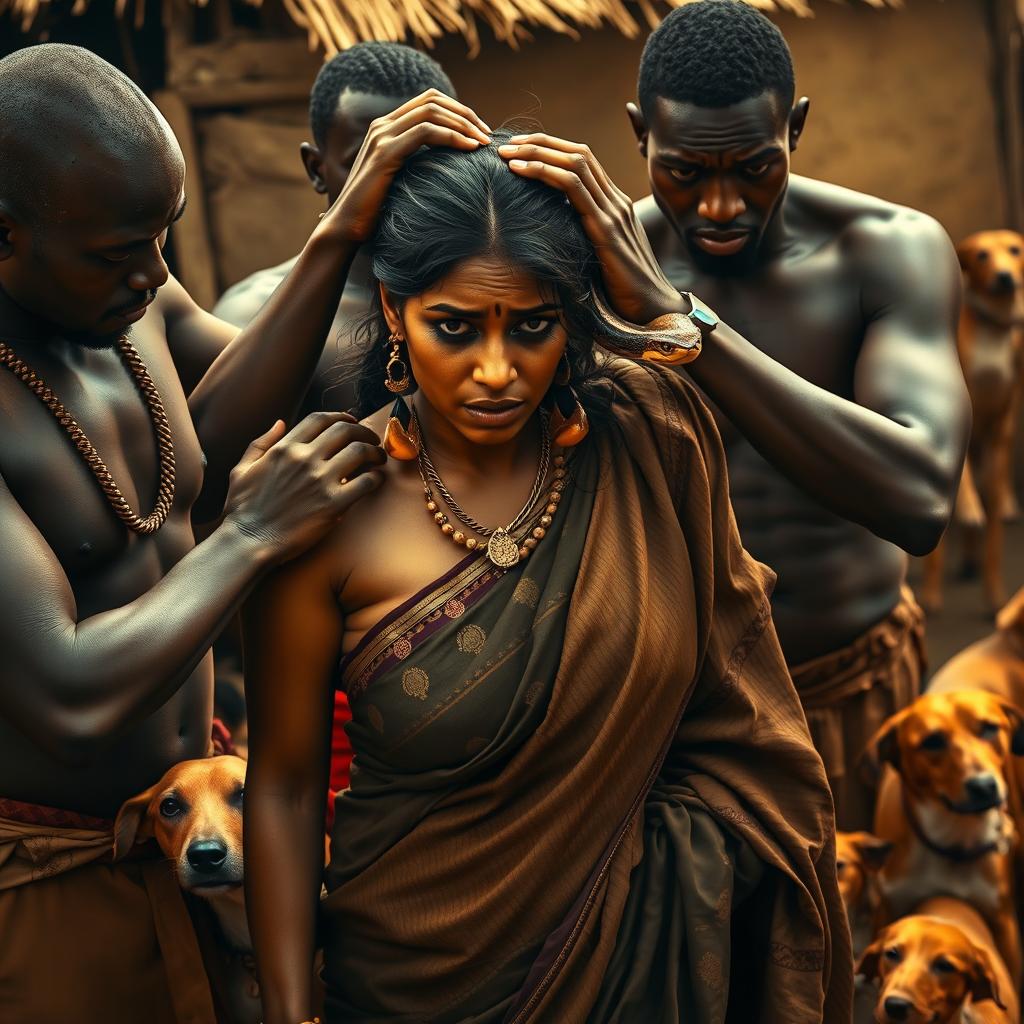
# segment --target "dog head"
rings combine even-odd
[[[174,864],[181,888],[201,896],[210,897],[241,886],[243,881],[242,810],[246,762],[235,756],[218,756],[183,762],[174,766],[152,787],[125,802],[118,814],[115,824],[115,859],[125,855],[135,843],[154,837],[162,851]]]
[[[1019,709],[995,695],[978,689],[925,695],[887,720],[868,746],[867,756],[876,763],[888,763],[900,774],[906,792],[918,801],[932,801],[958,815],[977,815],[1002,806],[1006,799],[1009,756],[1024,754],[1024,716]]]
[[[852,920],[856,913],[869,902],[869,895],[874,877],[884,864],[894,845],[867,832],[852,833],[836,832],[837,871],[840,893],[846,908],[848,918]]]
[[[883,929],[863,953],[856,970],[870,980],[881,979],[874,1018],[880,1024],[944,1024],[961,1019],[957,1016],[968,996],[974,1003],[992,999],[1003,1010],[996,968],[989,953],[972,942],[960,928],[940,918],[923,915],[913,915],[899,920]]]
[[[957,251],[964,278],[965,291],[969,301],[981,306],[982,310],[990,309],[997,312],[1015,304],[1024,294],[1024,236],[1006,229],[974,233],[959,244]]]

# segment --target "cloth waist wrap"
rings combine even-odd
[[[5,990],[6,959],[26,948],[40,968],[36,979],[24,979],[26,986],[36,988],[36,996],[28,995],[29,1006],[46,999],[44,973],[54,946],[54,930],[73,925],[96,944],[80,946],[72,962],[58,962],[59,982],[83,1010],[63,1019],[90,1020],[88,988],[104,985],[104,970],[90,971],[90,960],[115,973],[126,968],[117,959],[147,942],[155,929],[163,971],[156,965],[161,984],[158,991],[138,994],[138,1003],[110,992],[111,1010],[105,1021],[146,1021],[172,1019],[181,1024],[215,1024],[214,1008],[197,941],[173,868],[158,850],[142,853],[117,865],[112,864],[113,822],[58,809],[0,798],[0,932],[7,937],[7,949],[0,948],[1,1021],[5,1012],[18,1013],[23,1004]],[[33,922],[36,932],[26,933],[24,914],[18,910],[18,931],[11,931],[13,905],[4,897],[22,891],[30,897],[34,887],[90,885],[93,879],[89,867],[110,864],[110,871],[141,877],[145,899],[106,904],[97,910],[96,920],[84,922],[54,919],[42,911]],[[171,1003],[158,1018],[152,1010],[159,1000]],[[56,911],[66,902],[68,915],[73,914],[72,901],[64,901],[57,892]],[[47,1016],[23,1017],[17,1020],[51,1020]],[[125,990],[132,991],[132,979],[125,979]],[[46,911],[55,903],[47,898]]]
[[[925,641],[925,617],[910,588],[904,584],[897,604],[887,616],[846,647],[790,668],[793,681],[805,711],[810,729],[826,762],[830,777],[841,778],[851,757],[860,757],[861,750],[845,751],[844,705],[849,701],[878,687],[881,693],[863,709],[861,728],[865,740],[875,733],[893,712],[910,704],[918,695],[926,664]]]
[[[836,882],[831,798],[770,621],[771,573],[743,551],[732,515],[722,446],[710,414],[692,388],[673,372],[613,360],[608,365],[610,410],[570,459],[570,481],[551,529],[528,560],[506,573],[474,553],[377,624],[343,662],[339,674],[352,706],[353,785],[338,798],[323,913],[327,1022],[656,1024],[660,1022],[838,1024],[849,1020],[853,977],[848,932]]]

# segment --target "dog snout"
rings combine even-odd
[[[965,791],[968,799],[972,805],[984,808],[993,806],[1001,802],[1001,792],[998,780],[992,773],[984,773],[969,778],[965,784]]]
[[[191,868],[199,874],[215,874],[222,868],[227,858],[228,850],[222,842],[213,840],[193,842],[187,849],[186,858]]]
[[[909,1000],[901,996],[892,995],[886,997],[883,1003],[883,1008],[888,1020],[892,1022],[904,1022],[909,1020],[914,1007],[913,1003]]]
[[[994,292],[1001,293],[1012,291],[1018,287],[1018,281],[1011,271],[1001,270],[994,274],[992,281],[992,287]]]

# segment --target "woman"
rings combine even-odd
[[[544,136],[476,142],[472,111],[435,99],[440,118],[465,117],[464,138],[430,150],[392,144],[410,105],[375,127],[340,203],[350,203],[355,232],[370,237],[380,303],[359,381],[363,413],[391,453],[381,486],[351,509],[326,543],[266,581],[248,608],[245,634],[251,746],[246,819],[247,896],[268,1024],[309,1020],[332,687],[344,686],[352,704],[353,786],[337,799],[322,921],[328,1022],[702,1022],[742,1021],[836,1022],[848,1019],[851,975],[847,932],[835,882],[831,800],[773,633],[768,602],[771,573],[743,552],[731,513],[723,453],[712,418],[691,387],[673,370],[596,356],[594,342],[672,360],[693,346],[688,304],[661,275],[625,198],[585,148]],[[362,167],[386,177],[387,199],[363,185]]]

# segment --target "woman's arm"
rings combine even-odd
[[[315,921],[323,871],[325,818],[333,702],[332,683],[341,647],[343,620],[330,579],[329,541],[266,579],[244,610],[245,661],[250,750],[245,797],[244,842],[246,901],[260,980],[265,1024],[292,1024],[311,1019]]]

